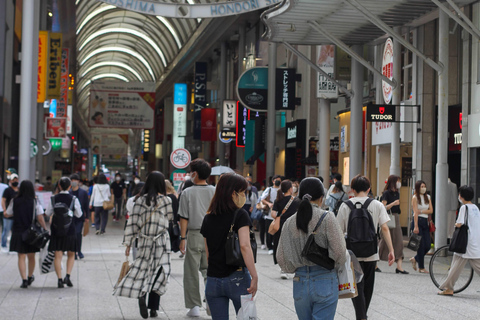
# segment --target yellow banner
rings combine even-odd
[[[46,99],[46,90],[47,68],[47,60],[48,38],[48,31],[39,31],[38,48],[38,61],[37,84],[37,103],[43,103]]]
[[[49,46],[48,54],[49,60],[48,64],[47,85],[47,95],[48,99],[60,99],[61,74],[62,54],[62,33],[50,33]]]

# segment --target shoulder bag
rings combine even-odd
[[[449,251],[462,254],[466,253],[468,241],[468,206],[465,205],[465,216],[464,223],[463,225],[459,227],[455,227],[455,230],[452,237],[449,248]]]
[[[111,195],[109,200],[108,200],[103,201],[103,209],[106,210],[110,210],[114,208],[114,197],[112,196]],[[100,191],[100,187],[98,187],[99,189],[99,193]],[[107,194],[107,199],[108,199],[108,195]],[[103,193],[102,196],[103,198]]]
[[[279,231],[280,227],[280,223],[281,215],[283,215],[289,208],[294,199],[294,198],[292,195],[291,198],[285,207],[282,211],[281,214],[277,214],[277,216],[270,225],[269,230],[268,228],[268,233],[272,235],[276,234]]]
[[[265,215],[265,211],[269,212],[268,211],[269,209],[268,205],[265,205],[262,201],[262,199],[259,199],[257,205],[256,203],[256,208],[259,210],[263,211]],[[270,202],[271,187],[269,187],[268,190],[268,196],[264,199],[269,202]],[[267,192],[267,190],[264,191]]]
[[[335,265],[335,261],[329,257],[328,248],[323,248],[318,245],[315,241],[315,237],[317,230],[320,226],[325,217],[329,213],[326,210],[321,217],[312,232],[309,236],[305,245],[302,251],[301,256],[314,263],[323,267],[328,270],[334,269]]]
[[[240,209],[236,209],[233,220],[229,231],[227,235],[225,246],[226,260],[226,264],[229,265],[241,267],[245,267],[245,263],[241,251],[239,239],[238,232],[234,230],[234,225],[236,220],[237,214]],[[250,229],[250,241],[254,258],[254,261],[256,264],[257,245],[254,232]]]
[[[32,221],[31,226],[26,230],[22,234],[22,241],[31,246],[41,249],[45,247],[50,237],[49,236],[48,231],[44,230],[42,227],[37,224],[36,219],[36,200],[34,200],[34,205]]]
[[[422,237],[421,235],[417,234],[416,234],[412,232],[407,245],[407,248],[412,250],[413,251],[417,252],[420,245]]]
[[[387,221],[387,225],[389,228],[390,229],[395,229],[396,227],[395,215],[393,214],[391,210],[387,210],[387,214],[390,219],[391,220]]]

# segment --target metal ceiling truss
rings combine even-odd
[[[438,0],[430,0],[434,3],[451,18],[459,24],[463,28],[474,37],[478,40],[480,40],[480,31],[471,21],[460,9],[452,0],[446,0],[450,4],[457,14],[455,14],[447,7]]]

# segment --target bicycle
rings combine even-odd
[[[436,250],[431,259],[429,265],[429,273],[432,280],[436,287],[439,288],[441,284],[445,281],[449,272],[454,253],[449,251],[449,245],[446,245]],[[455,284],[454,293],[458,293],[464,291],[470,284],[473,278],[474,272],[468,261]]]

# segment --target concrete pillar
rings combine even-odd
[[[244,65],[245,49],[246,45],[245,36],[246,30],[244,24],[239,25],[239,31],[238,54],[238,79],[244,70]],[[243,172],[245,148],[240,148],[236,147],[236,168],[239,172]],[[252,174],[252,172],[249,173]]]
[[[227,46],[226,42],[221,42],[220,59],[220,88],[218,94],[218,100],[217,109],[220,110],[220,117],[219,121],[221,125],[223,122],[223,114],[222,110],[223,102],[226,98],[227,80]],[[225,143],[217,143],[218,149],[219,165],[226,165],[225,152]]]
[[[354,95],[351,102],[350,134],[349,132],[350,138],[349,146],[350,154],[350,167],[349,174],[350,180],[358,174],[362,174],[362,135],[363,113],[362,109],[363,103],[363,90],[364,68],[359,61],[352,58],[351,79],[351,86]],[[351,48],[358,54],[363,56],[363,46],[360,45],[356,45]]]
[[[33,92],[32,79],[35,70],[32,57],[34,57],[34,45],[39,42],[34,38],[35,30],[35,0],[26,0],[23,2],[22,17],[22,42],[21,81],[20,112],[19,143],[19,166],[18,168],[20,180],[32,179],[30,172],[30,150],[31,128],[32,96]]]
[[[396,106],[400,104],[401,96],[401,45],[398,40],[393,39],[393,44],[394,48],[393,63],[393,77],[397,82],[397,86],[393,89],[392,96],[392,105]],[[390,171],[390,175],[396,175],[400,176],[400,123],[394,122],[392,124],[393,134],[391,144],[391,156]],[[398,32],[401,30],[397,26],[394,31]],[[399,119],[399,113],[398,111],[395,118]]]
[[[276,121],[275,117],[276,113],[275,106],[275,89],[276,81],[275,77],[277,61],[277,43],[269,43],[269,48],[268,53],[269,57],[268,64],[268,100],[267,121],[266,154],[266,174],[267,184],[269,181],[270,177],[274,175],[275,169],[275,149],[276,127],[275,128]]]
[[[325,99],[318,99],[318,117],[317,121],[318,125],[318,135],[319,139],[318,144],[319,148],[318,153],[319,171],[319,175],[323,177],[328,186],[329,175],[330,171],[330,105],[330,101]]]
[[[447,244],[447,222],[448,174],[448,93],[449,93],[448,80],[449,38],[449,19],[446,13],[441,10],[439,12],[439,63],[443,65],[443,70],[438,76],[438,114],[437,137],[437,153],[435,199],[436,220],[435,247],[438,248]]]
[[[463,30],[462,33],[463,46],[462,69],[463,67],[462,75],[462,133],[461,156],[461,185],[465,185],[468,184],[468,158],[469,160],[468,151],[468,121],[464,121],[463,119],[467,120],[469,112],[470,100],[470,76],[471,78],[470,67],[471,45],[470,35],[467,31]]]

